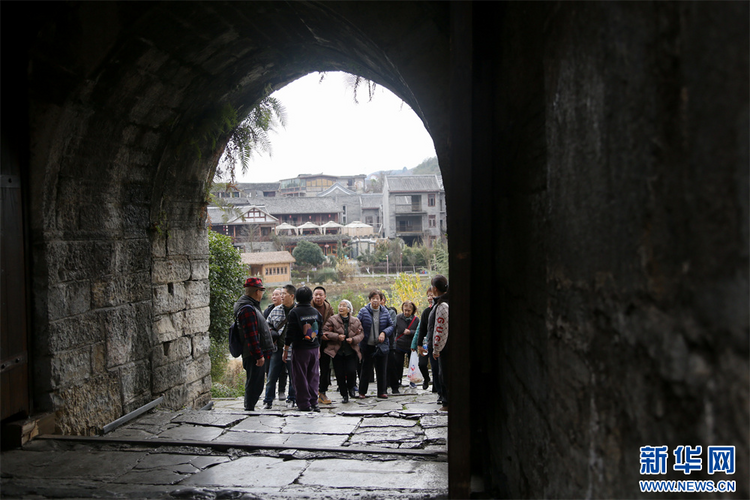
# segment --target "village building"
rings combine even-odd
[[[260,252],[244,253],[241,255],[242,263],[249,267],[249,276],[261,276],[265,285],[281,285],[291,283],[291,270],[293,264],[296,260],[289,251],[274,251],[272,252]]]
[[[419,175],[415,176],[386,176],[384,181],[383,194],[383,235],[387,238],[402,238],[407,245],[412,245],[420,241],[429,246],[445,231],[446,223],[445,197],[441,178],[436,175]]]

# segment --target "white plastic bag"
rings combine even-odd
[[[423,377],[419,368],[419,356],[416,351],[412,351],[410,357],[408,376],[407,377],[410,382],[414,383],[418,383],[423,381]]]

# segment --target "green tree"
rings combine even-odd
[[[302,264],[307,263],[314,266],[319,265],[325,261],[325,257],[319,246],[311,242],[303,240],[299,242],[292,252],[293,257],[295,258],[297,262]]]
[[[209,333],[212,339],[227,344],[227,332],[234,320],[233,307],[236,300],[243,292],[243,280],[246,274],[239,251],[233,247],[231,238],[208,230],[209,248],[210,319]]]

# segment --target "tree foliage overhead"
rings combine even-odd
[[[265,153],[272,154],[270,135],[278,126],[285,127],[286,121],[286,110],[279,100],[269,95],[264,98],[252,109],[248,115],[239,125],[235,127],[225,148],[222,160],[217,167],[216,174],[217,178],[229,177],[231,183],[235,183],[235,173],[238,162],[241,167],[242,173],[246,173],[249,167],[249,162],[255,154]],[[226,165],[222,170],[222,163]]]
[[[233,310],[234,304],[244,291],[243,282],[246,274],[239,251],[233,247],[231,238],[208,230],[209,248],[210,319],[209,333],[211,337],[217,341],[226,343],[228,329],[234,321],[234,314]]]
[[[319,265],[324,262],[325,256],[319,246],[311,242],[303,240],[299,242],[292,252],[293,256],[299,264],[304,264],[306,263],[315,266]]]

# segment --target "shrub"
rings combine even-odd
[[[419,276],[415,274],[399,273],[394,283],[391,287],[391,297],[389,297],[388,303],[400,312],[400,307],[403,302],[407,300],[412,301],[420,311],[427,305],[427,299]]]
[[[234,303],[243,292],[243,279],[246,274],[239,251],[233,247],[231,238],[209,230],[208,234],[209,248],[210,320],[209,333],[212,338],[227,343],[228,329],[234,321]]]
[[[317,244],[304,240],[299,242],[292,252],[292,254],[296,261],[302,264],[307,263],[313,266],[319,265],[325,261],[325,257],[321,249]]]
[[[340,281],[339,274],[335,269],[331,268],[325,268],[318,271],[314,278],[315,283],[336,282]]]

